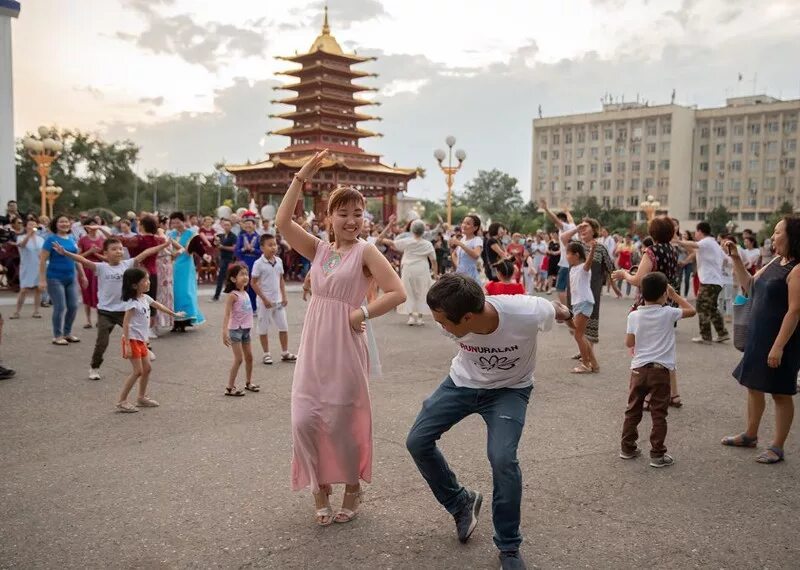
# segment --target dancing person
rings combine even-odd
[[[154,255],[167,246],[167,242],[145,250],[132,259],[124,259],[124,250],[121,241],[113,236],[104,241],[102,255],[106,262],[93,262],[83,256],[71,253],[58,244],[54,244],[54,250],[78,262],[95,276],[98,282],[98,302],[97,335],[88,378],[92,380],[100,380],[100,367],[109,342],[109,337],[115,326],[123,326],[127,303],[122,298],[122,280],[126,270]]]
[[[516,270],[515,271],[514,278],[517,283],[520,283],[522,279],[522,271],[523,265],[527,252],[524,239],[520,233],[514,232],[511,237],[511,241],[506,248],[506,259],[510,259],[514,262]]]
[[[66,252],[78,253],[77,243],[72,235],[70,221],[66,215],[60,215],[51,220],[50,227],[51,234],[46,238],[40,254],[39,271],[39,287],[43,290],[46,284],[48,294],[53,305],[52,320],[53,344],[61,346],[79,342],[80,339],[72,334],[72,328],[78,309],[77,287],[75,278],[77,270],[79,286],[88,286],[83,266],[54,250],[54,244],[59,244]]]
[[[215,291],[211,301],[218,301],[222,290],[226,282],[226,277],[228,268],[234,261],[235,251],[237,240],[237,236],[232,230],[232,224],[229,219],[225,218],[219,221],[222,232],[215,237],[215,243],[219,251],[218,258],[218,265],[219,265]]]
[[[501,259],[495,264],[494,273],[498,280],[488,282],[485,287],[487,295],[523,295],[527,293],[523,284],[514,281],[514,277],[516,272],[516,267],[514,261],[506,259]]]
[[[746,268],[751,275],[755,275],[755,274],[761,266],[761,251],[754,236],[750,235],[743,238],[744,248],[739,251],[742,260]]]
[[[169,238],[176,241],[183,251],[177,255],[173,265],[173,285],[174,307],[186,317],[179,321],[174,321],[172,332],[185,332],[187,327],[205,323],[205,318],[200,310],[198,303],[197,282],[197,272],[192,255],[187,251],[191,241],[196,237],[196,231],[192,230],[185,225],[185,217],[183,212],[178,211],[170,214],[169,219],[172,230],[167,234]]]
[[[676,237],[673,221],[668,216],[656,216],[648,223],[648,233],[653,243],[645,248],[638,269],[635,274],[631,274],[629,270],[619,269],[612,273],[612,280],[623,280],[630,286],[640,288],[643,280],[647,275],[653,272],[659,272],[666,276],[668,282],[676,291],[680,291],[680,273],[678,267],[678,255],[675,247],[672,243]],[[678,390],[676,368],[669,370],[671,391],[669,405],[678,408],[683,406]],[[631,310],[635,310],[645,304],[645,299],[640,289]],[[645,410],[649,410],[650,398],[645,398]],[[678,305],[670,298],[669,302],[674,308]]]
[[[481,219],[476,215],[469,214],[462,220],[461,229],[463,233],[463,240],[455,236],[450,239],[449,244],[453,250],[451,254],[452,262],[456,273],[466,275],[478,282],[480,282],[478,267],[478,261],[481,257],[483,248],[483,239],[477,234],[481,226]]]
[[[149,276],[145,270],[136,267],[126,269],[122,275],[122,301],[126,303],[126,309],[122,327],[123,333],[122,337],[123,357],[130,360],[133,372],[125,381],[116,407],[117,411],[126,413],[137,412],[139,407],[158,407],[160,403],[148,397],[147,390],[151,368],[151,358],[147,345],[151,308],[171,314],[173,318],[180,319],[183,315],[155,301],[147,294],[150,286]],[[128,401],[128,395],[138,379],[138,392],[135,406]]]
[[[19,319],[21,311],[28,293],[33,293],[34,301],[32,317],[38,319],[42,317],[39,311],[41,300],[41,294],[39,276],[39,259],[45,240],[37,234],[37,221],[31,218],[27,220],[24,234],[18,235],[15,242],[19,251],[20,259],[19,284],[20,288],[17,299],[15,312],[11,315],[10,319]]]
[[[86,232],[78,241],[78,246],[80,254],[85,258],[93,262],[100,262],[102,259],[100,254],[103,250],[103,243],[107,238],[97,225],[83,225]],[[87,269],[84,265],[84,269],[87,280],[87,286],[81,288],[82,299],[84,308],[86,322],[83,328],[88,329],[92,328],[92,309],[97,309],[98,297],[98,287],[97,278],[91,269]]]
[[[652,424],[650,439],[650,467],[661,468],[673,465],[674,459],[666,453],[667,418],[670,402],[670,372],[676,369],[676,343],[674,328],[679,319],[695,317],[696,309],[677,293],[663,273],[656,271],[643,276],[639,286],[644,304],[628,314],[625,345],[634,351],[630,367],[631,373],[629,388],[628,404],[625,412],[622,432],[620,458],[628,460],[637,458],[642,452],[637,446],[638,426],[641,421],[646,396],[650,396],[650,409]],[[668,300],[678,307],[667,305]]]
[[[400,238],[395,240],[383,239],[383,243],[402,253],[400,272],[402,282],[408,298],[405,304],[406,311],[409,315],[407,326],[424,326],[423,313],[427,312],[426,297],[432,282],[432,275],[436,276],[439,270],[437,260],[436,252],[432,243],[424,238],[425,230],[425,223],[421,220],[414,220],[410,225],[411,237]]]
[[[676,245],[678,252],[679,279],[682,285],[677,289],[679,293],[683,288],[683,296],[688,298],[689,293],[695,269],[695,264],[696,252],[688,250],[680,245]],[[690,231],[686,230],[683,239],[690,241],[694,241]],[[678,234],[678,244],[680,241],[680,234]]]
[[[167,238],[167,233],[169,221],[166,216],[162,216],[159,221],[160,225],[156,233],[157,237],[167,240],[171,243],[156,255],[156,272],[158,283],[156,291],[156,300],[166,306],[174,306],[174,270],[173,265],[176,258],[183,252],[183,248],[176,247],[176,243]],[[161,328],[168,330],[173,328],[174,324],[173,318],[168,314],[157,310],[153,324],[154,328],[151,332],[151,337]]]
[[[752,304],[748,336],[743,356],[732,375],[748,390],[746,430],[741,434],[723,438],[722,445],[756,448],[760,424],[765,407],[765,394],[771,394],[775,407],[775,429],[771,445],[755,458],[760,463],[772,464],[784,460],[784,445],[790,431],[794,414],[793,395],[797,393],[797,380],[800,369],[800,331],[797,326],[800,321],[800,217],[786,216],[776,224],[771,240],[776,256],[753,276],[749,274],[735,244],[729,241],[724,244],[732,258],[739,283],[750,296]]]
[[[723,274],[723,266],[725,259],[725,254],[718,243],[711,235],[710,225],[706,222],[699,222],[696,228],[695,237],[697,241],[682,240],[677,243],[691,252],[695,251],[700,284],[696,302],[700,333],[699,337],[692,338],[692,342],[703,344],[712,344],[712,323],[718,335],[715,342],[721,343],[729,340],[730,336],[725,326],[724,320],[718,308],[718,299],[725,281]]]
[[[630,234],[627,233],[622,243],[617,245],[615,252],[616,266],[618,270],[631,271],[633,265],[632,261],[634,248]],[[626,296],[630,295],[632,286],[629,282],[626,285]],[[623,278],[617,276],[617,287],[621,290]]]
[[[237,238],[237,242],[235,248],[235,255],[238,260],[246,265],[251,275],[254,264],[262,255],[259,245],[259,235],[256,231],[256,227],[255,223],[256,219],[255,213],[248,211],[242,215],[241,230]],[[250,298],[253,312],[257,311],[256,294],[252,287],[248,286],[247,293]]]
[[[557,277],[560,270],[559,264],[561,256],[561,247],[557,232],[551,232],[549,238],[547,254],[547,273],[545,290],[548,295],[552,293],[552,289],[554,288],[557,281]]]
[[[567,259],[570,265],[569,285],[570,289],[571,305],[574,317],[569,324],[578,347],[580,356],[579,364],[571,372],[577,374],[593,373],[599,366],[593,351],[592,344],[586,339],[586,330],[588,322],[593,312],[596,300],[591,287],[591,276],[592,266],[595,250],[598,244],[593,240],[588,255],[582,243],[570,242],[563,245],[567,251]]]
[[[245,364],[245,372],[246,380],[245,389],[252,392],[260,392],[260,386],[252,383],[253,359],[251,344],[251,331],[253,324],[253,313],[249,296],[246,291],[249,280],[248,270],[245,265],[237,263],[232,265],[226,272],[225,291],[226,295],[222,333],[222,341],[225,347],[231,347],[234,357],[225,391],[226,396],[240,397],[245,395],[244,391],[236,387],[235,382],[243,360]]]
[[[505,237],[507,230],[503,224],[498,222],[494,222],[489,225],[483,251],[484,262],[486,266],[485,271],[486,276],[489,281],[497,281],[498,279],[493,266],[500,260],[508,257],[506,252],[503,248],[503,238]]]
[[[573,230],[576,228],[571,213],[566,209],[562,212],[555,214],[549,209],[545,200],[540,200],[540,207],[555,225],[558,231],[558,243],[560,247],[560,256],[557,265],[558,269],[555,284],[555,288],[562,304],[567,302],[567,289],[569,281],[569,275],[570,271],[569,264],[566,258],[566,249],[563,237],[565,233],[570,232],[570,240],[574,234]]]
[[[368,384],[370,364],[365,333],[365,320],[386,314],[406,300],[402,283],[386,259],[375,246],[359,239],[366,209],[365,198],[353,187],[341,186],[331,193],[327,209],[335,241],[327,243],[308,233],[291,218],[303,188],[317,172],[329,153],[325,149],[306,162],[295,176],[281,203],[276,216],[276,225],[284,237],[298,253],[313,261],[311,284],[313,292],[305,317],[300,352],[293,380],[291,403],[293,446],[292,469],[292,489],[299,490],[310,487],[315,499],[317,524],[324,526],[352,521],[357,514],[360,496],[360,480],[370,482],[372,478],[372,420]],[[329,500],[333,484],[345,484],[343,503],[337,514],[333,514]],[[366,305],[362,305],[367,293],[370,275],[384,293]]]
[[[288,303],[284,275],[284,268],[281,259],[276,255],[278,247],[275,236],[266,232],[260,236],[259,250],[263,253],[250,269],[250,287],[255,293],[257,297],[257,331],[263,352],[262,362],[267,365],[274,364],[269,348],[268,332],[271,327],[277,328],[281,349],[281,361],[293,363],[297,360],[297,356],[288,351],[288,324],[286,310]]]
[[[533,387],[538,333],[552,329],[554,320],[567,321],[572,313],[561,303],[525,295],[485,297],[480,285],[469,277],[458,274],[447,274],[435,283],[428,293],[427,301],[435,319],[447,336],[455,340],[459,349],[443,382],[425,401],[406,440],[407,448],[438,502],[454,517],[458,539],[463,543],[467,541],[475,529],[482,502],[482,495],[461,485],[436,444],[440,437],[467,416],[478,412],[482,417],[488,429],[488,454],[493,476],[492,512],[494,527],[494,539],[504,569],[524,569],[525,565],[519,550],[522,539],[520,532],[520,510],[522,494],[522,478],[516,452],[526,419],[526,410]]]

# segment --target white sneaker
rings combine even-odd
[[[151,327],[149,330],[148,334],[148,338],[151,339],[157,339],[158,335],[155,327]]]
[[[100,380],[101,376],[100,375],[100,370],[97,368],[91,368],[88,377],[91,380]]]
[[[409,316],[407,323],[408,326],[415,326],[416,324],[416,319],[413,314]]]
[[[701,337],[695,337],[691,339],[692,342],[700,344],[709,345],[711,344],[711,341],[705,339]]]
[[[424,326],[424,323],[421,315],[416,318],[415,325],[418,326]]]
[[[148,349],[148,353],[150,361],[154,361],[156,360],[156,356],[152,351]]]

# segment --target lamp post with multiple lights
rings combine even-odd
[[[656,214],[657,210],[661,208],[661,203],[655,199],[653,195],[648,195],[646,200],[640,203],[640,208],[644,213],[646,217],[646,221],[648,222],[652,221]]]
[[[53,185],[48,184],[50,170],[53,163],[63,150],[63,144],[52,136],[56,134],[47,127],[42,126],[38,128],[39,139],[32,137],[26,137],[23,141],[23,146],[36,164],[40,180],[41,216],[47,215],[47,204],[50,199],[48,192],[48,186],[58,188]],[[50,194],[55,196],[52,198],[51,207],[60,194],[53,194],[51,190]]]
[[[448,152],[438,148],[434,153],[434,156],[437,160],[442,171],[445,175],[448,192],[447,193],[447,220],[448,226],[452,226],[452,188],[454,180],[454,176],[460,169],[466,157],[465,151],[460,149],[455,152],[455,156],[457,160],[457,164],[453,166],[453,150],[456,140],[454,136],[448,136],[445,141],[448,147]],[[444,158],[447,158],[447,165],[444,164]]]

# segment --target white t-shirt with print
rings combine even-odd
[[[281,277],[284,273],[283,265],[281,259],[277,256],[271,261],[262,256],[254,263],[251,274],[251,279],[259,279],[258,286],[266,298],[273,304],[282,302],[282,298],[280,288],[280,283]],[[258,303],[263,304],[262,298],[258,298]]]
[[[129,322],[128,340],[138,340],[146,343],[148,339],[150,316],[150,305],[155,301],[148,295],[143,293],[139,298],[130,300],[126,302],[126,311],[133,309],[133,314]]]
[[[516,295],[499,295],[485,298],[498,311],[499,323],[495,331],[486,335],[471,333],[455,340],[460,349],[451,364],[450,376],[455,386],[478,389],[523,388],[533,385],[538,333],[551,330],[555,319],[555,309],[549,301],[539,297]]]
[[[674,324],[682,318],[682,310],[671,306],[654,305],[642,305],[630,313],[627,318],[627,333],[635,335],[634,356],[631,363],[631,369],[638,368],[646,364],[657,363],[671,370],[676,368],[675,332]]]
[[[127,303],[122,300],[122,278],[125,271],[134,266],[135,262],[133,259],[122,260],[118,265],[113,266],[105,262],[95,262],[95,272],[98,282],[98,309],[111,312],[125,312]]]

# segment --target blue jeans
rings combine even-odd
[[[443,455],[436,445],[436,441],[454,425],[473,413],[479,413],[487,424],[488,438],[488,457],[493,471],[493,495],[492,510],[495,546],[502,551],[518,550],[522,540],[519,528],[522,491],[522,477],[517,458],[517,447],[523,428],[532,387],[520,389],[476,389],[457,387],[448,376],[433,394],[423,402],[423,406],[408,436],[406,445],[418,468],[438,501],[454,516],[461,510],[468,498],[465,488],[459,484]]]
[[[72,326],[76,316],[78,308],[78,286],[74,277],[66,279],[64,278],[57,279],[47,278],[47,287],[50,298],[53,305],[52,310],[52,325],[54,338],[58,338],[72,335]]]

